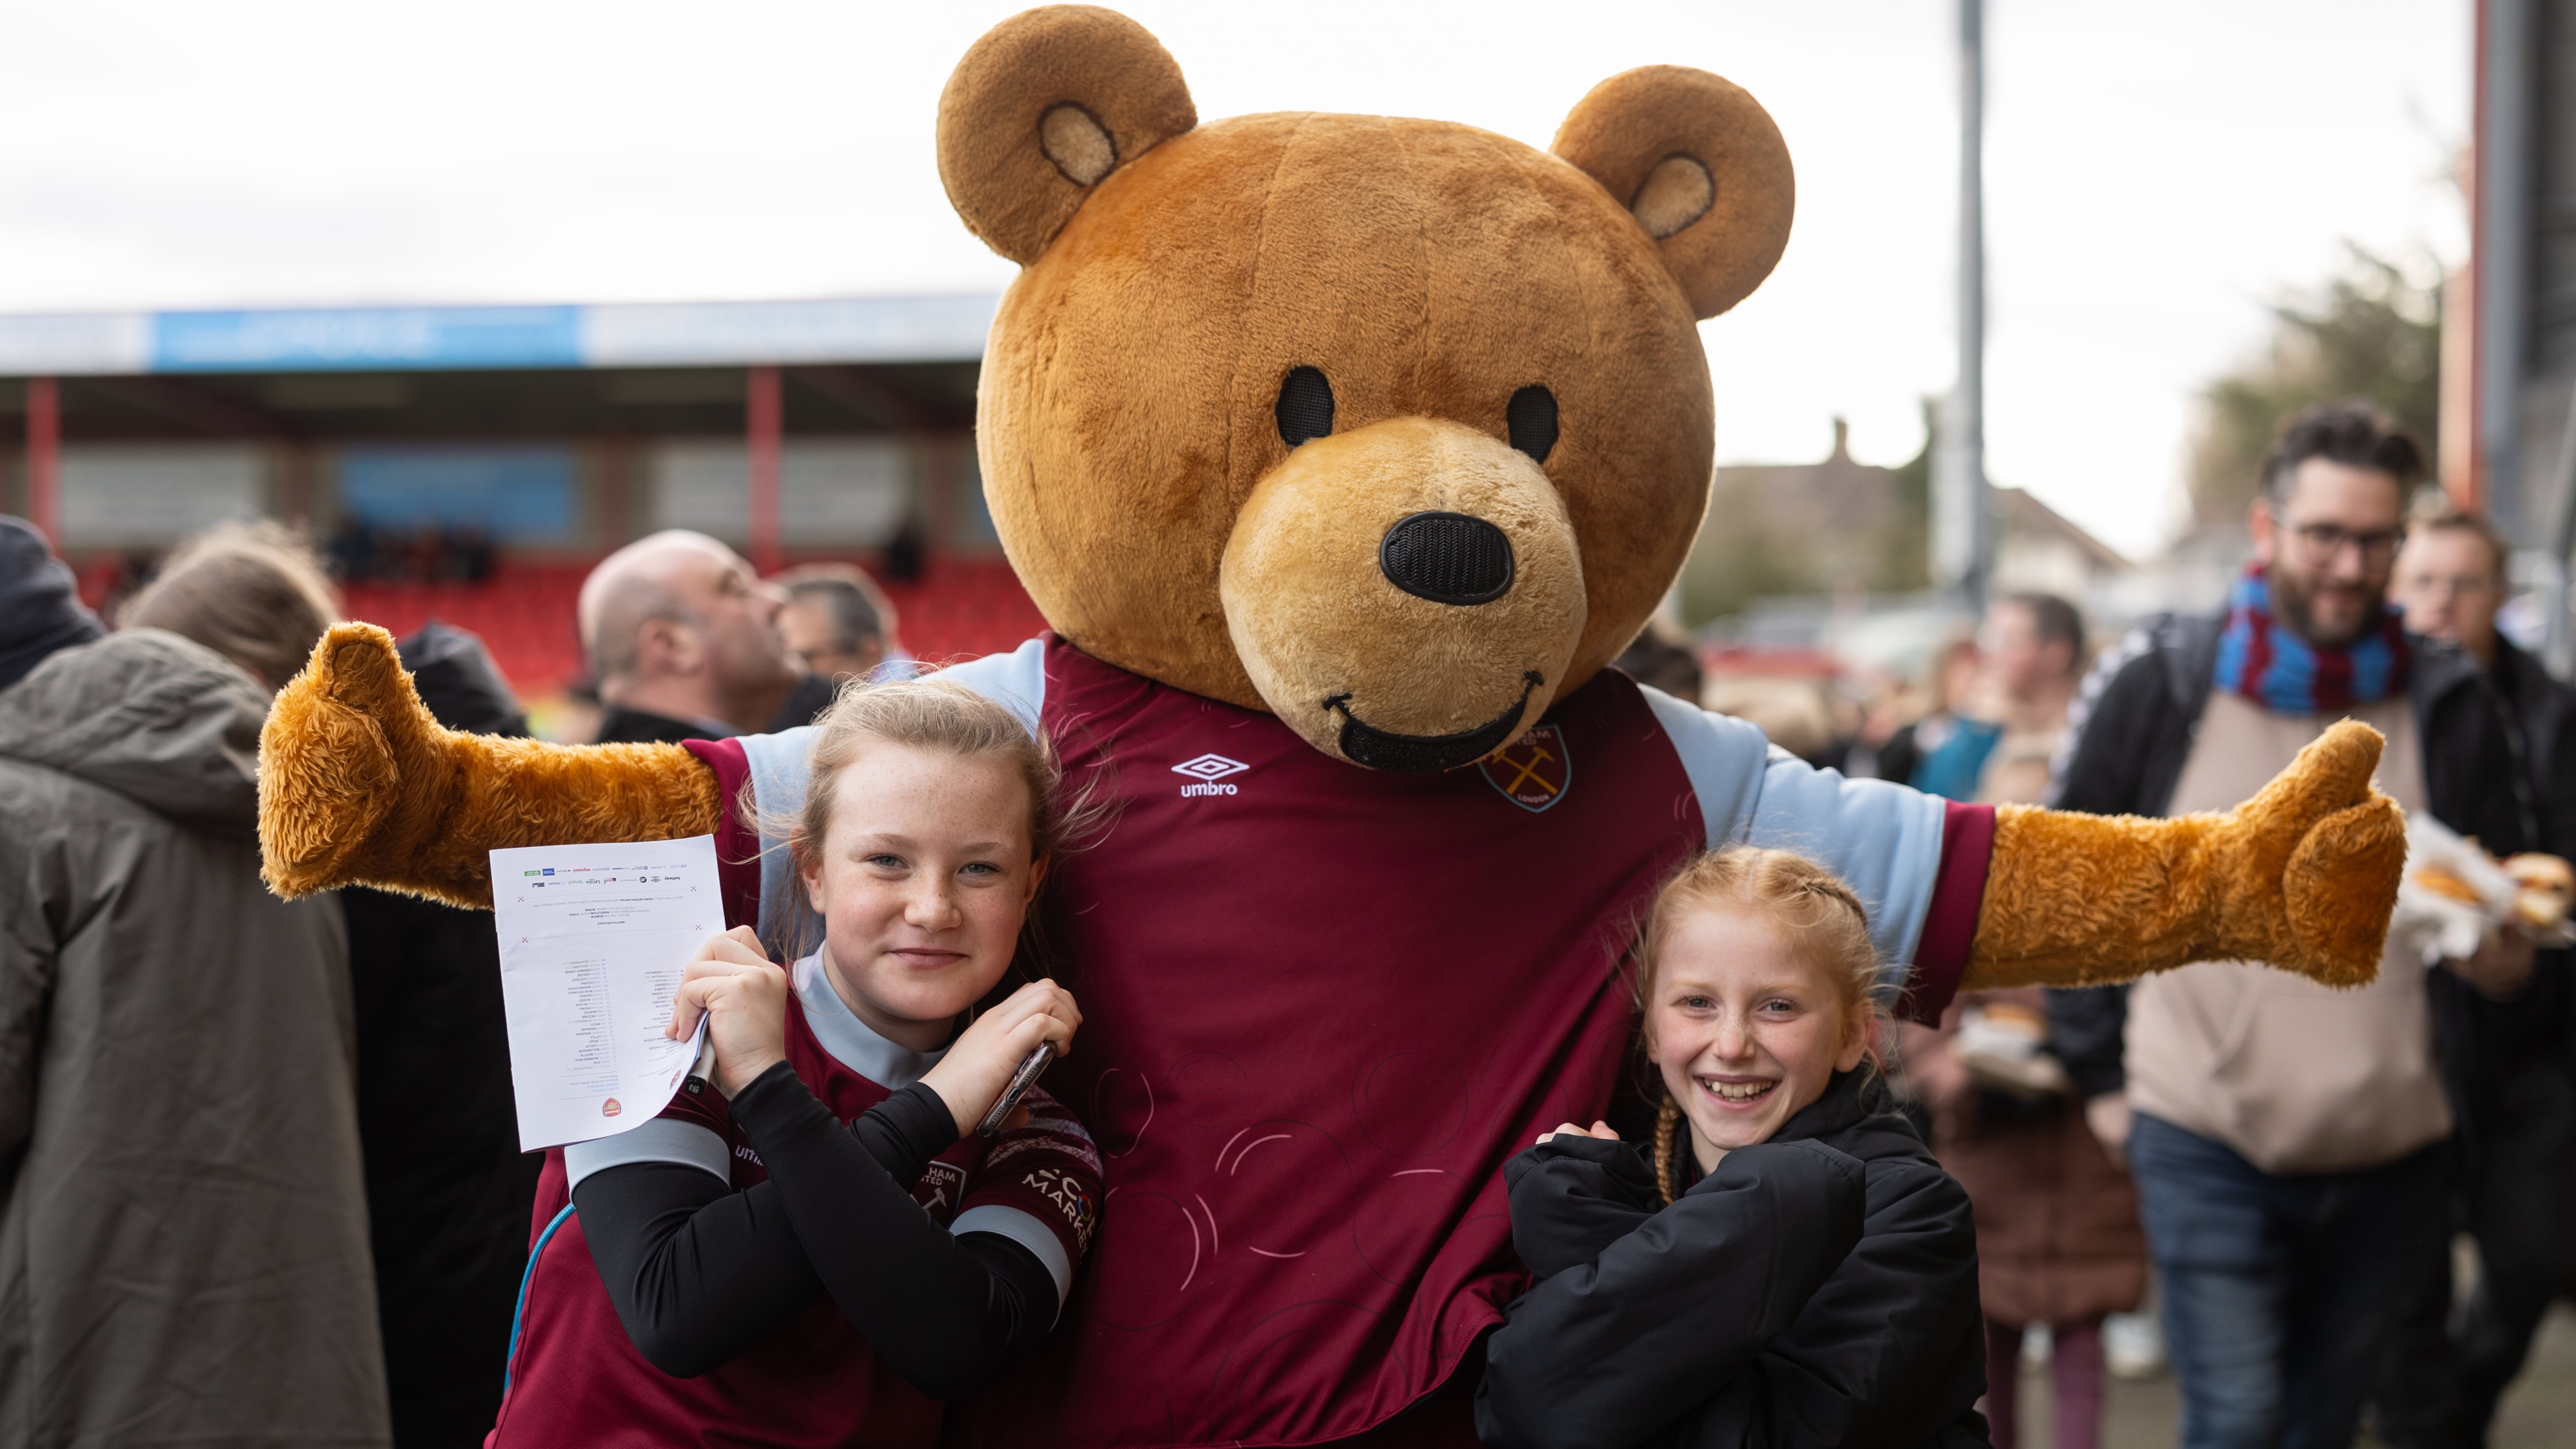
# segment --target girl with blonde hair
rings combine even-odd
[[[1070,993],[1044,979],[1011,986],[1028,910],[1066,834],[1054,754],[1003,706],[954,683],[935,680],[845,688],[814,730],[807,797],[780,828],[822,935],[792,967],[776,966],[748,927],[709,940],[677,989],[669,1033],[686,1037],[704,1015],[716,1058],[708,1090],[678,1096],[657,1120],[617,1136],[571,1146],[549,1163],[537,1210],[548,1226],[533,1255],[494,1446],[599,1443],[931,1446],[946,1402],[966,1397],[1054,1324],[1103,1202],[1100,1159],[1083,1124],[1039,1088],[991,1136],[979,1131],[1035,1047],[1069,1048],[1081,1019]]]
[[[1643,1046],[1664,1094],[1652,1143],[1641,1153],[1607,1127],[1565,1124],[1505,1166],[1515,1246],[1538,1280],[1488,1341],[1488,1369],[1478,1397],[1479,1436],[1494,1446],[1943,1446],[1985,1444],[1983,1350],[1969,1202],[1886,1098],[1874,1061],[1885,1014],[1864,904],[1825,868],[1788,851],[1732,848],[1694,858],[1660,892],[1645,924],[1637,983]]]

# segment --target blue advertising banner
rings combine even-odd
[[[345,307],[0,315],[0,376],[487,369],[616,368],[973,361],[979,359],[1000,299],[982,294],[823,298],[751,302],[570,305]]]
[[[577,367],[583,363],[580,308],[571,306],[482,307],[477,306],[160,312],[152,314],[150,371],[191,372]]]
[[[495,541],[507,543],[565,543],[574,541],[577,523],[575,451],[564,446],[466,447],[394,445],[348,447],[338,454],[338,490],[342,513],[374,527],[397,530],[474,527]]]

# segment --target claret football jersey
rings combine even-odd
[[[487,1449],[567,1445],[882,1446],[918,1449],[938,1441],[943,1408],[895,1375],[825,1295],[766,1340],[713,1372],[682,1380],[655,1369],[630,1342],[603,1287],[574,1212],[546,1235],[580,1177],[622,1163],[649,1160],[695,1164],[745,1191],[768,1177],[755,1150],[713,1091],[678,1096],[659,1117],[627,1134],[548,1152],[533,1221],[542,1237],[526,1282],[507,1392]],[[911,1193],[926,1213],[955,1233],[994,1232],[1027,1246],[1057,1279],[1060,1297],[1095,1233],[1103,1189],[1096,1149],[1082,1123],[1041,1088],[1030,1092],[1028,1121],[989,1140],[970,1134],[927,1165]],[[940,1054],[910,1052],[875,1033],[848,1011],[811,955],[797,963],[786,1024],[790,1068],[838,1118],[849,1122],[929,1070]]]
[[[1369,1435],[1400,1443],[1473,1443],[1470,1386],[1455,1372],[1527,1280],[1512,1253],[1501,1165],[1545,1129],[1598,1116],[1631,1058],[1632,1013],[1620,959],[1659,880],[1710,840],[1796,846],[1832,865],[1870,902],[1880,951],[1933,1012],[1957,977],[1980,892],[1992,818],[1878,782],[1849,782],[1773,752],[1757,731],[1602,672],[1488,762],[1431,776],[1370,772],[1317,753],[1274,717],[1195,696],[1114,668],[1053,637],[946,673],[1014,706],[1055,740],[1069,771],[1115,805],[1105,837],[1055,863],[1044,901],[1064,980],[1085,1013],[1076,1048],[1045,1080],[1092,1127],[1106,1167],[1100,1230],[1049,1339],[951,1419],[948,1442],[976,1446],[1305,1445]],[[696,746],[728,790],[748,773],[765,811],[802,797],[807,731]],[[764,935],[800,929],[784,867],[752,867],[729,888],[761,897]],[[755,842],[719,843],[720,857],[750,862]]]

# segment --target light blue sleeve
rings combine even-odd
[[[990,655],[937,670],[934,678],[963,684],[1013,710],[1034,734],[1039,729],[1045,689],[1044,640],[1032,638],[1011,652]]]
[[[731,1157],[722,1138],[709,1128],[690,1122],[657,1116],[622,1134],[568,1145],[564,1148],[568,1190],[576,1188],[588,1175],[607,1168],[638,1162],[665,1162],[697,1167],[730,1183]]]
[[[952,1237],[978,1232],[995,1234],[1021,1244],[1047,1268],[1058,1289],[1058,1316],[1071,1287],[1073,1264],[1057,1235],[1033,1215],[1021,1209],[1003,1204],[986,1203],[967,1209],[949,1226]]]
[[[1711,712],[1641,685],[1648,705],[1679,755],[1701,808],[1709,845],[1744,844],[1797,851],[1830,868],[1859,894],[1871,914],[1871,931],[1888,983],[1901,986],[1912,963],[1937,880],[1945,816],[1944,801],[1887,781],[1845,779],[1838,771],[1816,769],[1769,744],[1757,726]]]
[[[771,835],[768,823],[800,810],[806,794],[814,732],[810,725],[779,733],[741,737],[761,821],[762,852],[759,935],[778,960],[795,960],[808,953],[822,938],[822,920],[807,901],[783,838]],[[987,656],[938,670],[935,677],[960,683],[1010,708],[1034,732],[1039,728],[1045,685],[1043,640],[1032,639],[1010,652]]]
[[[803,808],[815,730],[810,724],[772,734],[741,737],[757,809],[761,848],[758,934],[774,960],[796,961],[822,940],[822,921],[808,903],[783,834],[772,833],[775,825]]]

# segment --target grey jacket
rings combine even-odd
[[[277,901],[262,888],[255,834],[257,736],[269,701],[249,677],[211,652],[169,633],[138,629],[57,653],[0,696],[0,1446],[376,1446],[390,1443],[354,1105],[354,1041],[344,927],[336,900]]]

